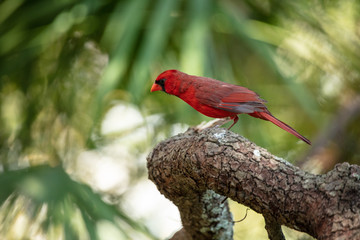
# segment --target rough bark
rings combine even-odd
[[[149,178],[156,184],[160,192],[178,206],[183,224],[183,229],[174,235],[174,239],[232,239],[232,220],[227,203],[224,196],[247,206],[264,216],[267,230],[270,239],[284,239],[280,226],[285,225],[289,227],[306,233],[318,239],[360,239],[360,167],[345,163],[337,165],[333,170],[323,175],[315,175],[305,172],[282,159],[272,155],[266,150],[231,132],[221,128],[211,128],[199,131],[190,129],[186,132],[159,143],[148,157]]]

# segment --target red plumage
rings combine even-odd
[[[307,143],[307,144],[311,145],[310,141],[288,125],[274,117],[269,111],[264,104],[266,101],[260,98],[258,94],[244,87],[223,82],[214,79],[203,77],[189,75],[177,70],[167,70],[159,75],[156,80],[151,89],[151,92],[161,90],[169,94],[177,96],[187,103],[199,112],[207,116],[215,118],[222,118],[229,117],[234,120],[233,124],[228,128],[230,129],[238,120],[238,114],[244,113],[254,117],[269,121]]]

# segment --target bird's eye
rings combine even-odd
[[[165,86],[164,85],[166,79],[163,78],[158,80],[157,79],[156,84],[157,84],[161,86]]]
[[[166,92],[165,87],[165,83],[166,79],[164,78],[162,78],[157,80],[156,79],[155,84],[156,84],[160,86],[161,86],[162,90],[162,91]]]

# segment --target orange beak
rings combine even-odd
[[[155,83],[152,85],[150,92],[151,90],[151,92],[158,91],[162,90],[162,87],[159,85]]]

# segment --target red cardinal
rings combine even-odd
[[[269,111],[264,104],[266,101],[260,98],[258,94],[244,87],[239,86],[223,82],[209,78],[190,75],[177,70],[167,70],[160,74],[152,86],[151,91],[152,92],[161,90],[169,94],[174,95],[180,98],[199,112],[209,117],[218,118],[222,118],[229,117],[234,120],[233,124],[228,128],[230,129],[238,120],[238,114],[244,113],[254,117],[269,121],[307,143],[307,144],[311,145],[310,141],[288,125],[274,117]]]

